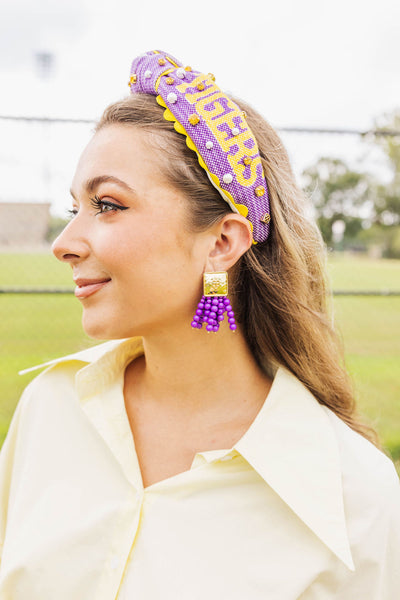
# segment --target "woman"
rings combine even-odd
[[[134,60],[129,84],[133,95],[108,107],[80,160],[72,185],[72,220],[53,245],[55,257],[71,265],[87,335],[109,342],[54,361],[28,386],[16,410],[1,456],[1,541],[0,598],[18,600],[194,599],[345,600],[389,600],[400,596],[400,484],[392,463],[378,448],[374,433],[357,418],[350,384],[327,302],[323,243],[316,227],[306,216],[307,204],[295,183],[284,148],[275,132],[251,107],[227,97],[216,85],[214,76],[193,71],[162,51],[151,51]]]

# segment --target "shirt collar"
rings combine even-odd
[[[338,558],[353,572],[354,568],[346,526],[341,475],[341,466],[338,444],[326,410],[299,379],[283,366],[278,366],[267,399],[249,428],[234,447],[291,509]],[[77,372],[76,382],[78,394],[81,402],[99,393],[118,376],[129,362],[144,352],[141,337],[110,341],[20,372],[24,373],[43,367],[70,361],[79,361],[87,364]]]
[[[300,518],[351,571],[354,567],[347,531],[344,506],[339,447],[334,431],[325,408],[321,406],[305,385],[287,369],[280,365],[276,373],[266,401],[250,427],[234,447],[248,461],[259,474]]]
[[[120,347],[122,343],[123,343],[129,340],[114,340],[99,344],[81,351],[50,360],[46,362],[21,370],[19,373],[21,375],[46,367],[52,366],[61,363],[75,360],[86,363],[94,363],[105,355]],[[142,338],[131,338],[139,341]]]

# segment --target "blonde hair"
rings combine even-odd
[[[326,277],[326,248],[315,222],[306,214],[309,207],[308,199],[296,184],[286,151],[277,133],[254,109],[242,101],[232,98],[247,115],[246,119],[257,140],[268,185],[271,209],[271,227],[268,241],[253,246],[243,255],[235,267],[232,300],[237,319],[241,324],[247,343],[259,365],[270,375],[268,364],[284,365],[310,390],[320,403],[328,407],[349,426],[379,447],[378,435],[356,412],[352,381],[345,367],[343,345],[334,326],[331,294]],[[96,128],[96,132],[109,124],[128,124],[149,132],[152,143],[159,149],[162,172],[168,183],[184,192],[189,202],[188,225],[193,231],[204,231],[232,210],[210,183],[194,152],[187,147],[185,137],[175,131],[172,124],[163,118],[163,109],[158,105],[154,96],[136,94],[111,105],[105,110]]]

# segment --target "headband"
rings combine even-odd
[[[230,206],[233,211],[246,217],[250,222],[253,235],[253,243],[266,241],[269,233],[270,211],[267,185],[256,139],[245,119],[245,114],[215,83],[215,78],[211,73],[207,75],[183,66],[179,61],[164,52],[155,50],[141,55],[133,60],[129,85],[131,92],[154,95],[158,103],[165,108],[164,118],[174,123],[175,130],[186,137],[186,144],[197,154],[200,165],[206,172],[212,184]]]

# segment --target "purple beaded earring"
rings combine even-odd
[[[229,326],[232,331],[236,331],[237,327],[230,301],[227,297],[228,291],[228,272],[207,272],[203,274],[203,295],[199,303],[191,324],[193,328],[201,329],[204,322],[208,332],[217,332],[221,323],[224,319],[224,312],[227,312]]]

